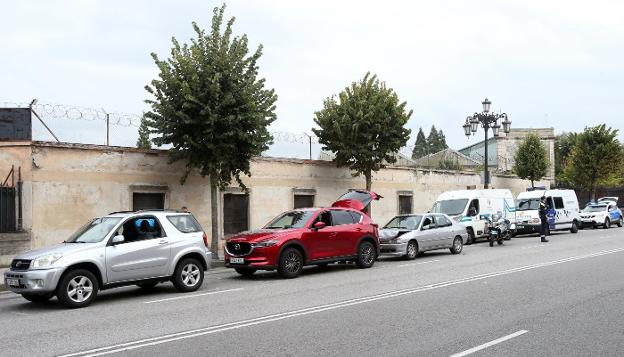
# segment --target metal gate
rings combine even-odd
[[[17,187],[15,184],[15,169],[13,166],[3,182],[0,183],[0,233],[7,233],[20,231],[22,228],[22,201],[21,197],[22,189],[21,168],[18,168],[18,176]]]

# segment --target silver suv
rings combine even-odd
[[[148,290],[160,282],[171,281],[178,290],[185,292],[195,291],[203,284],[204,271],[210,268],[212,255],[208,248],[207,236],[191,214],[172,211],[149,210],[132,212],[116,212],[90,221],[62,243],[54,246],[29,251],[19,255],[12,261],[10,269],[4,273],[6,288],[33,302],[44,302],[56,295],[60,303],[70,308],[87,307],[95,298],[99,290],[128,285],[135,285]]]

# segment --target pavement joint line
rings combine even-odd
[[[516,332],[500,338],[486,343],[467,350],[453,355],[450,357],[463,357],[479,351],[501,343],[514,338],[523,335],[529,332],[526,330],[521,330]]]
[[[415,263],[402,264],[397,266],[397,267],[401,267],[414,266],[427,264],[441,261],[438,259],[434,260],[432,260],[423,262]]]
[[[415,288],[403,289],[339,302],[270,315],[208,327],[196,329],[128,342],[59,356],[60,357],[89,356],[99,356],[122,352],[158,345],[165,343],[217,333],[272,322],[283,320],[295,317],[308,315],[385,299],[397,297],[454,285],[486,279],[563,263],[615,253],[624,252],[624,248],[618,248],[579,256],[564,258],[548,262],[540,263],[504,270],[499,272],[489,273],[443,282],[431,284]]]
[[[231,289],[215,291],[197,294],[187,295],[170,298],[167,298],[149,301],[143,302],[144,304],[148,304],[160,302],[176,300],[185,299],[204,296],[209,295],[219,294],[222,293],[238,291],[244,290],[244,288],[234,288],[236,289]]]

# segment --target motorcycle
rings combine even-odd
[[[504,240],[510,240],[512,233],[511,226],[511,222],[507,219],[498,214],[494,214],[487,217],[488,227],[488,239],[490,247],[492,247],[496,241],[498,245],[502,245]]]

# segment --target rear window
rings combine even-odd
[[[354,218],[350,213],[349,211],[337,210],[333,210],[331,211],[332,221],[332,225],[336,226],[341,225],[352,224],[356,223]]]
[[[184,215],[177,215],[167,216],[167,218],[172,224],[178,230],[183,233],[188,233],[199,232],[202,230],[199,224],[192,215],[188,214]]]

